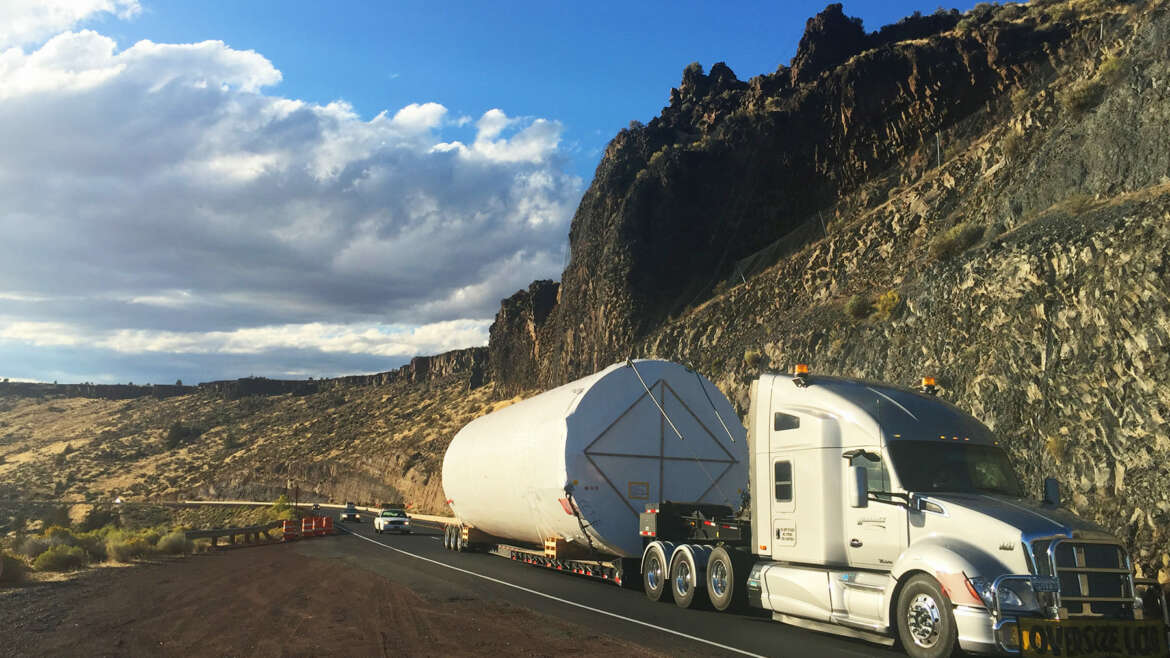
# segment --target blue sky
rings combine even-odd
[[[105,20],[94,25],[127,45],[141,39],[178,43],[218,39],[237,49],[253,49],[271,60],[285,75],[278,91],[287,96],[322,103],[344,98],[365,118],[414,102],[433,101],[470,116],[498,106],[510,115],[547,117],[562,121],[574,173],[589,179],[607,141],[634,118],[645,122],[660,112],[686,64],[725,61],[742,80],[772,71],[792,58],[807,19],[825,8],[826,2],[790,1],[717,3],[707,2],[365,2],[342,7],[321,2],[194,2],[144,2],[142,13],[132,21]],[[931,13],[939,3],[870,0],[843,3],[847,15],[860,17],[870,32],[917,11]],[[964,12],[976,3],[966,2],[954,6]]]
[[[252,375],[292,378],[384,371],[418,355],[484,343],[498,301],[536,278],[559,278],[569,222],[607,141],[632,120],[647,121],[660,112],[687,63],[726,61],[741,79],[771,72],[791,59],[807,19],[825,6],[811,2],[667,3],[182,2],[146,0],[6,0],[0,14],[0,199],[0,378],[108,382],[192,382]],[[937,6],[911,2],[852,2],[844,7],[871,31],[918,10],[929,13]]]

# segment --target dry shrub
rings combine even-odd
[[[53,526],[44,531],[43,535],[52,546],[62,545],[71,546],[75,546],[78,542],[77,538],[70,529],[58,526]]]
[[[1105,87],[1102,83],[1096,80],[1083,80],[1076,83],[1059,95],[1059,101],[1064,108],[1075,115],[1082,114],[1094,108],[1103,100]]]
[[[0,584],[17,584],[24,581],[27,571],[27,567],[24,561],[17,557],[0,551]]]
[[[1024,150],[1024,135],[1012,129],[1005,137],[1002,142],[1003,151],[1006,157],[1015,160]]]
[[[895,316],[896,312],[900,310],[902,301],[900,294],[894,290],[890,290],[878,297],[874,304],[876,318],[883,321],[890,319]]]
[[[141,537],[126,537],[118,536],[107,539],[106,548],[108,559],[119,562],[126,563],[153,554],[153,545],[147,542]]]
[[[873,305],[871,301],[867,296],[861,295],[853,295],[846,303],[844,307],[845,314],[854,319],[859,320],[866,318],[872,313]]]
[[[743,359],[746,367],[750,370],[755,370],[759,365],[762,359],[762,354],[759,350],[750,349],[745,351]]]
[[[159,552],[166,554],[180,554],[189,553],[193,551],[194,546],[192,541],[187,539],[184,532],[176,530],[160,538],[156,546]]]
[[[953,227],[937,237],[930,247],[929,252],[931,257],[940,261],[949,259],[961,253],[973,245],[984,235],[985,227],[965,222]]]
[[[85,551],[79,547],[60,544],[51,547],[39,555],[33,562],[34,568],[39,571],[69,571],[82,568],[87,565],[88,561]]]
[[[50,547],[50,543],[46,538],[39,536],[30,536],[20,542],[17,549],[18,553],[30,559],[34,559],[43,553]]]
[[[1102,62],[1098,70],[1098,77],[1111,83],[1117,83],[1123,76],[1128,63],[1126,58],[1116,53],[1111,53]]]

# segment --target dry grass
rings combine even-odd
[[[0,466],[0,496],[55,497],[65,502],[110,501],[116,496],[138,501],[157,496],[184,498],[198,497],[205,487],[233,480],[283,488],[290,479],[285,472],[289,467],[327,473],[325,483],[350,475],[354,480],[374,483],[368,493],[350,490],[336,493],[339,498],[355,496],[373,504],[388,495],[439,511],[443,499],[437,476],[447,444],[457,431],[474,418],[528,397],[530,393],[499,401],[490,386],[468,391],[465,380],[427,384],[345,388],[297,397],[289,395],[228,401],[200,393],[163,400],[147,399],[124,401],[69,399],[47,400],[0,398],[0,450],[7,458]],[[79,521],[89,507],[74,507],[74,521]],[[318,495],[329,498],[334,493],[323,489]]]

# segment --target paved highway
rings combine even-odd
[[[859,657],[904,655],[886,647],[791,627],[771,621],[769,615],[761,611],[739,614],[719,613],[709,610],[684,610],[670,603],[651,603],[641,592],[570,574],[554,572],[487,554],[450,552],[442,548],[440,531],[420,524],[413,535],[375,534],[367,516],[363,523],[338,525],[350,535],[323,541],[301,541],[296,549],[318,557],[342,560],[422,591],[441,591],[446,596],[501,600],[575,623],[672,655],[839,656]]]

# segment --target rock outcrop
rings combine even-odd
[[[823,235],[808,231],[844,198],[864,189],[869,204],[883,199],[888,172],[905,164],[961,125],[1034,77],[1050,72],[1049,54],[1069,38],[1069,30],[1061,24],[1028,22],[995,24],[982,31],[923,33],[955,25],[953,15],[907,21],[900,29],[866,35],[834,5],[812,20],[791,68],[742,82],[722,63],[705,75],[697,64],[688,66],[669,106],[647,125],[624,130],[611,142],[573,220],[570,237],[572,259],[563,274],[558,303],[534,340],[523,326],[511,335],[493,334],[493,349],[525,353],[531,343],[539,346],[536,383],[544,388],[595,370],[627,355],[632,345],[665,319],[709,297],[715,284],[734,274],[735,264],[762,247],[793,234],[802,241]],[[527,386],[532,382],[528,368],[501,372],[503,385]],[[910,41],[894,40],[904,35],[917,37]]]
[[[724,66],[689,66],[661,116],[621,132],[609,145],[571,225],[571,260],[563,274],[557,303],[542,323],[517,321],[516,298],[506,301],[489,344],[498,385],[553,387],[632,355],[677,360],[699,368],[742,406],[758,361],[780,371],[806,360],[819,372],[908,383],[927,373],[937,376],[949,398],[993,426],[1019,464],[1028,489],[1037,492],[1044,475],[1059,477],[1076,511],[1127,539],[1146,575],[1153,575],[1170,539],[1170,437],[1164,421],[1170,411],[1170,294],[1170,133],[1170,12],[1165,1],[1122,5],[1058,2],[980,7],[963,16],[950,12],[914,17],[867,35],[835,5],[813,19],[790,66],[742,83]]]

